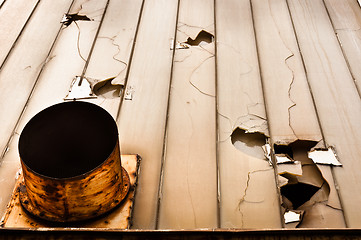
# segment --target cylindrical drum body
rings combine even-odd
[[[38,217],[52,221],[64,222],[84,220],[103,214],[116,206],[124,197],[122,172],[117,127],[115,121],[107,111],[96,105],[84,102],[66,102],[51,106],[34,116],[25,127],[21,134],[19,141],[19,149],[25,184],[25,190],[20,189],[20,193],[26,193],[27,201],[21,201],[24,208]]]

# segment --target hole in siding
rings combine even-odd
[[[287,145],[280,145],[274,144],[274,153],[277,154],[285,154],[291,158],[293,158],[293,154],[291,146]]]
[[[299,182],[295,184],[288,184],[282,187],[281,188],[281,194],[287,198],[292,204],[292,208],[295,209],[299,208],[302,205],[311,199],[311,197],[321,188],[300,182]]]
[[[287,156],[290,161],[277,161],[277,169],[279,177],[280,192],[282,196],[282,206],[285,211],[285,216],[284,220],[288,227],[302,227],[301,221],[303,212],[304,214],[311,209],[314,204],[324,202],[326,205],[330,192],[330,187],[327,181],[326,181],[317,165],[308,156],[310,149],[317,145],[316,141],[298,140],[287,145],[274,145],[275,158]],[[286,213],[291,212],[300,211],[296,214],[301,214],[299,219],[295,223],[287,218]]]
[[[85,15],[71,14],[64,14],[63,19],[61,21],[65,26],[69,26],[72,22],[79,21],[90,21],[92,20]]]
[[[266,143],[266,138],[264,134],[258,132],[248,133],[244,130],[240,128],[236,128],[233,132],[231,136],[231,141],[235,148],[247,154],[260,159],[264,159],[264,152],[262,148]]]
[[[203,30],[199,32],[197,36],[193,39],[190,37],[188,37],[187,41],[183,42],[181,42],[177,41],[175,44],[174,39],[171,42],[170,50],[172,50],[175,48],[176,50],[183,49],[188,49],[192,46],[203,46],[213,42],[214,40],[214,35],[204,30]]]
[[[201,31],[200,31],[195,39],[193,39],[190,37],[188,37],[187,41],[185,43],[190,45],[191,46],[199,46],[211,43],[214,41],[214,35],[204,30],[203,30]]]
[[[123,85],[117,84],[112,84],[112,80],[115,78],[111,78],[97,83],[93,86],[93,91],[96,96],[100,96],[101,97],[110,99],[112,98],[116,98],[120,97],[120,93]]]

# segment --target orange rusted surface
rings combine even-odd
[[[129,177],[127,173],[121,166],[119,147],[119,143],[117,142],[113,152],[105,162],[100,166],[88,173],[75,177],[63,179],[50,178],[36,173],[30,169],[24,164],[22,164],[25,182],[20,188],[20,200],[24,208],[29,212],[41,218],[52,221],[65,222],[82,220],[92,218],[102,214],[117,206],[126,195],[129,189]]]
[[[56,104],[45,109],[34,116],[23,129],[19,139],[19,153],[25,182],[20,187],[20,202],[27,211],[40,218],[57,222],[71,222],[88,219],[101,215],[118,205],[128,192],[129,188],[129,177],[121,165],[117,125],[111,115],[104,109],[94,104],[74,101]],[[96,127],[97,131],[91,131],[92,127]]]
[[[44,221],[43,219],[33,216],[39,216],[40,212],[39,210],[37,214],[33,214],[36,209],[33,209],[31,214],[23,207],[21,202],[28,201],[27,194],[22,193],[26,190],[24,184],[24,175],[21,171],[17,176],[17,178],[13,192],[12,197],[7,205],[7,209],[1,218],[0,224],[0,228],[11,229],[17,228],[28,229],[42,228],[43,229],[60,229],[65,227],[75,229],[75,228],[90,229],[100,228],[115,229],[126,229],[130,227],[132,223],[132,213],[134,201],[134,197],[136,192],[137,179],[141,159],[139,155],[121,155],[122,167],[128,174],[123,175],[123,184],[126,182],[128,177],[130,182],[129,191],[125,197],[120,203],[120,204],[109,211],[97,217],[88,220],[72,222],[62,222]]]

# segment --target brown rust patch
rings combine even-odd
[[[86,202],[87,199],[92,199],[97,197],[106,198],[110,198],[111,200],[107,205],[97,204],[95,209],[87,214],[87,218],[91,217],[95,217],[101,215],[105,213],[104,209],[111,209],[115,207],[122,202],[128,193],[130,188],[130,179],[128,174],[124,168],[122,168],[122,184],[113,185],[113,189],[111,184],[105,189],[102,191],[96,191],[92,198],[89,195],[80,197],[85,203],[80,206],[82,206],[91,209],[94,204],[90,202]],[[59,214],[56,212],[62,211],[61,219],[65,222],[76,221],[72,219],[78,219],[84,216],[80,214],[75,212],[71,212],[69,208],[69,202],[64,199],[58,199],[57,202],[61,203],[62,207],[58,206],[53,207],[51,211],[47,211],[46,209],[42,208],[36,200],[33,202],[29,201],[27,189],[23,182],[19,188],[21,205],[30,213],[38,217],[51,221],[59,221]],[[38,200],[44,198],[43,194]],[[54,201],[52,204],[56,204]]]
[[[20,183],[23,183],[23,174],[21,174],[17,181],[16,186],[14,189],[13,195],[8,205],[9,206],[4,216],[4,222],[1,223],[3,227],[24,228],[32,229],[35,227],[41,227],[45,229],[49,228],[57,229],[57,227],[94,228],[122,229],[129,228],[131,223],[127,218],[132,212],[133,197],[135,193],[132,187],[137,180],[133,173],[138,171],[139,163],[137,160],[137,155],[122,155],[122,161],[124,157],[124,163],[122,162],[130,177],[129,192],[125,199],[120,202],[111,197],[112,206],[116,206],[111,212],[103,214],[100,216],[95,216],[95,218],[90,220],[78,222],[58,223],[40,220],[43,218],[33,218],[33,216],[25,213],[22,205],[19,200]],[[94,208],[92,212],[96,212],[97,208]],[[127,179],[125,175],[123,179]],[[23,190],[26,190],[25,186]],[[76,215],[72,215],[73,218]]]

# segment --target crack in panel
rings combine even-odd
[[[213,54],[212,56],[210,56],[205,59],[195,68],[193,70],[190,75],[189,80],[188,80],[191,86],[197,90],[197,91],[206,96],[213,97],[214,97],[216,96],[205,92],[195,85],[195,84],[192,80],[192,78],[195,72],[202,67],[202,65],[206,63],[209,59],[211,59],[215,57]]]
[[[118,35],[118,34],[114,36],[110,38],[111,37],[98,37],[98,39],[107,39],[111,41],[111,44],[117,48],[117,52],[112,56],[112,59],[122,64],[123,66],[123,67],[119,72],[114,78],[115,78],[113,82],[113,83],[116,82],[124,85],[125,79],[120,79],[119,76],[127,69],[128,65],[128,63],[116,57],[121,51],[120,45],[115,42]]]
[[[243,213],[241,209],[241,205],[244,203],[252,203],[254,204],[261,203],[265,200],[258,201],[254,201],[248,200],[246,199],[247,195],[247,192],[250,186],[251,179],[251,175],[261,172],[267,172],[273,170],[273,167],[271,167],[269,168],[256,170],[248,172],[247,175],[246,187],[244,189],[243,194],[238,203],[237,208],[237,209],[241,215],[242,219],[241,229],[242,227],[243,229],[243,223],[244,225],[243,218]]]
[[[294,71],[289,64],[288,61],[296,55],[294,53],[286,43],[286,42],[282,36],[280,28],[281,29],[278,25],[271,6],[270,0],[268,0],[268,4],[270,12],[272,18],[276,28],[277,28],[277,32],[285,48],[289,51],[289,55],[285,57],[284,62],[286,66],[292,74],[291,79],[288,90],[288,97],[291,102],[291,104],[288,108],[287,110],[288,112],[288,124],[296,138],[298,138],[296,133],[291,123],[291,109],[295,107],[297,105],[295,101],[292,99],[291,94],[292,86],[295,80],[295,75]]]

